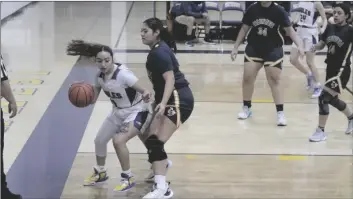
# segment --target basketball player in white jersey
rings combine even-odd
[[[96,102],[101,90],[108,96],[112,104],[112,110],[108,115],[99,130],[95,140],[95,149],[97,166],[94,167],[94,172],[85,180],[84,185],[89,186],[104,182],[108,179],[107,171],[105,167],[105,163],[107,152],[107,144],[113,138],[113,144],[122,168],[121,179],[121,184],[115,187],[114,191],[126,191],[135,186],[134,177],[130,169],[129,152],[126,144],[129,140],[137,135],[142,139],[142,134],[148,126],[152,118],[149,101],[150,95],[149,91],[143,88],[138,82],[138,78],[125,65],[114,63],[112,50],[110,47],[98,44],[92,44],[81,41],[74,41],[68,45],[68,55],[82,55],[91,57],[95,57],[95,61],[99,68],[99,72],[97,73],[96,80],[94,87],[95,93],[95,98],[92,104]]]
[[[297,35],[301,38],[304,45],[305,55],[307,64],[309,69],[305,68],[301,63],[299,59],[299,55],[298,50],[295,44],[293,42],[290,58],[290,62],[301,72],[306,75],[307,81],[307,89],[313,89],[312,98],[316,98],[321,95],[322,88],[320,84],[319,75],[317,68],[314,61],[315,53],[310,50],[312,46],[316,44],[318,41],[319,34],[323,33],[325,30],[327,25],[327,21],[324,8],[321,2],[306,1],[302,1],[297,3],[296,12],[293,22],[297,27]],[[322,25],[321,27],[317,25],[316,20],[319,14],[322,20]]]

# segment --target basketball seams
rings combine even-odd
[[[94,90],[92,86],[92,85],[84,83],[75,83],[69,88],[68,97],[70,102],[75,106],[81,108],[87,107],[93,101],[94,95]]]

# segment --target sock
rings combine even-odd
[[[132,176],[132,172],[130,168],[129,170],[123,171],[121,172],[123,173],[130,177]]]
[[[324,133],[325,129],[324,127],[323,127],[318,126],[318,128],[322,130]]]
[[[252,104],[251,106],[251,101],[245,101],[244,99],[243,104],[243,106],[248,106],[246,107],[251,108]]]
[[[283,109],[283,104],[278,104],[280,105],[276,105],[276,108],[277,112],[283,111],[284,107]]]
[[[106,170],[104,166],[100,166],[98,165],[95,167],[99,172],[104,171]]]
[[[353,114],[349,116],[348,119],[349,120],[353,120]]]
[[[165,189],[166,189],[166,176],[160,175],[155,175],[154,180],[155,178],[155,183],[156,183],[158,188]]]

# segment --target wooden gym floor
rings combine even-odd
[[[92,168],[95,164],[94,139],[99,128],[111,108],[111,104],[102,93],[96,105],[83,109],[74,108],[67,100],[67,90],[72,82],[81,80],[92,82],[96,70],[89,61],[82,59],[76,63],[76,58],[65,56],[66,43],[73,38],[80,38],[113,46],[115,51],[115,59],[131,68],[147,87],[152,88],[146,76],[145,65],[148,47],[141,45],[139,24],[145,19],[153,16],[153,6],[151,2],[41,2],[24,11],[20,16],[2,26],[2,51],[11,68],[10,77],[16,80],[16,97],[25,107],[14,120],[7,123],[12,125],[6,133],[6,143],[4,161],[10,187],[15,193],[20,193],[26,198],[98,199],[117,198],[135,199],[147,193],[151,185],[142,180],[149,172],[146,150],[139,140],[134,138],[128,144],[131,155],[131,165],[138,182],[137,187],[127,193],[113,193],[113,187],[118,184],[121,168],[110,142],[108,148],[108,156],[106,165],[111,179],[100,187],[82,187],[83,180],[92,172]],[[308,138],[316,128],[318,116],[317,99],[310,99],[310,94],[305,89],[305,77],[289,63],[289,55],[285,56],[282,80],[285,99],[284,109],[288,122],[288,127],[276,127],[275,106],[263,70],[258,75],[253,101],[253,117],[244,121],[238,120],[237,115],[242,105],[241,86],[244,54],[240,54],[235,62],[231,62],[229,54],[222,52],[231,50],[232,44],[223,43],[216,45],[199,44],[192,49],[181,44],[178,48],[187,52],[177,54],[182,70],[190,82],[195,96],[195,109],[189,120],[177,131],[166,145],[166,149],[173,164],[168,173],[168,179],[174,192],[174,198],[320,198],[353,198],[352,137],[344,134],[347,122],[344,116],[332,107],[326,130],[329,138],[324,143],[309,143]],[[324,56],[318,55],[316,59],[322,82],[325,74]],[[165,3],[157,3],[157,17],[163,18],[165,13]],[[341,97],[351,106],[352,98],[346,91]],[[21,41],[14,43],[12,39],[14,34],[18,34]],[[215,54],[207,50],[217,50]]]

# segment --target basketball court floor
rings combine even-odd
[[[100,187],[82,187],[83,180],[90,174],[95,163],[94,142],[95,135],[112,106],[103,93],[95,105],[81,109],[73,107],[68,100],[67,93],[70,84],[75,81],[93,82],[96,69],[91,61],[83,58],[65,56],[65,45],[72,39],[79,39],[111,45],[116,50],[115,59],[131,68],[147,87],[151,88],[145,70],[145,64],[148,48],[141,43],[139,34],[142,21],[154,15],[152,2],[40,2],[24,10],[22,14],[3,24],[1,28],[1,51],[7,64],[11,81],[20,110],[18,116],[12,120],[7,119],[4,162],[9,184],[13,192],[20,193],[26,198],[60,198],[75,199],[140,198],[148,192],[152,185],[144,182],[144,178],[149,172],[146,150],[137,138],[130,141],[128,145],[131,155],[131,165],[138,181],[137,187],[127,193],[114,193],[113,189],[119,182],[120,166],[111,143],[109,143],[107,164],[110,180]],[[183,49],[185,53],[177,54],[182,70],[190,82],[196,101],[194,112],[191,117],[174,135],[165,148],[174,164],[168,173],[168,179],[175,194],[174,198],[340,198],[353,198],[352,136],[343,134],[347,124],[344,116],[333,108],[327,125],[328,141],[320,143],[309,143],[308,138],[316,128],[318,116],[317,99],[310,99],[309,94],[305,89],[305,77],[289,63],[289,55],[285,57],[283,75],[285,98],[285,112],[288,122],[288,127],[277,127],[275,109],[263,69],[257,78],[253,104],[254,116],[250,119],[242,122],[236,118],[242,106],[241,89],[243,62],[243,53],[240,54],[235,62],[231,62],[229,54],[232,44],[205,45],[200,44],[192,48],[180,44],[178,49]],[[323,79],[325,73],[324,55],[317,55],[316,62]],[[157,17],[164,19],[165,3],[157,3]],[[348,102],[352,102],[352,96],[345,92],[342,97]],[[5,110],[7,105],[2,101],[1,106]]]

